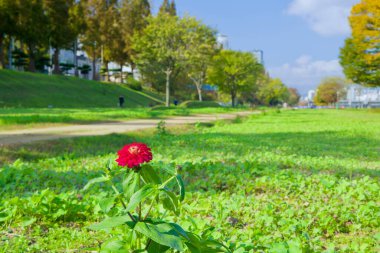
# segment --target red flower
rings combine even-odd
[[[142,143],[134,143],[126,145],[122,148],[122,149],[118,151],[118,157],[115,161],[121,166],[126,166],[129,168],[133,168],[137,167],[143,163],[148,162],[152,160],[152,155],[151,150],[146,144]]]

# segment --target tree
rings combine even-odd
[[[337,77],[330,77],[325,79],[324,79],[318,87],[314,99],[315,104],[320,105],[326,105],[336,103],[339,99],[341,97],[345,95],[345,90],[346,82],[344,79]]]
[[[48,31],[47,26],[48,20],[44,10],[42,0],[31,0],[27,1],[17,0],[15,2],[15,7],[18,11],[15,22],[16,37],[27,45],[27,49],[29,58],[29,63],[28,70],[35,73],[36,67],[36,61],[39,55],[41,55],[40,51],[45,51],[48,44]]]
[[[258,93],[258,97],[260,98],[261,103],[266,105],[273,106],[277,105],[286,101],[287,101],[289,95],[288,90],[288,89],[283,83],[280,79],[277,78],[273,79],[269,78],[268,77],[267,82],[263,83],[259,89]]]
[[[188,75],[195,85],[197,90],[198,94],[199,101],[202,101],[202,86],[206,80],[207,69],[211,63],[213,56],[217,53],[216,46],[216,32],[196,19],[190,18],[187,24],[187,30],[190,31],[186,33],[186,39],[187,49],[186,53],[188,65]]]
[[[78,42],[79,36],[85,32],[86,26],[84,15],[84,8],[83,1],[75,1],[74,5],[70,8],[69,13],[69,22],[70,28],[73,32],[75,35],[75,37],[72,49],[73,49],[74,59],[74,70],[75,76],[79,77],[79,71],[77,55],[78,47]],[[85,74],[87,75],[89,71],[86,67]]]
[[[173,16],[176,16],[177,14],[176,5],[174,0],[172,0],[169,6],[169,10],[168,13]]]
[[[285,101],[290,105],[297,105],[299,101],[301,96],[300,95],[297,89],[295,88],[288,88],[288,93],[289,95],[287,100]]]
[[[234,107],[238,92],[248,90],[253,88],[256,82],[257,77],[262,70],[262,65],[258,63],[255,57],[251,53],[228,50],[223,50],[213,57],[213,63],[210,67],[207,72],[209,82],[218,86],[218,88],[221,92],[229,94],[231,98],[232,106]]]
[[[170,10],[170,5],[169,0],[164,0],[159,9],[158,15],[163,14],[169,14]]]
[[[351,37],[346,39],[345,44],[340,53],[340,62],[344,70],[346,77],[351,79],[356,82],[366,86],[380,86],[380,6],[380,2],[377,0],[362,0],[361,2],[355,5],[352,9],[350,19],[349,17],[352,32]]]
[[[44,4],[44,12],[47,17],[49,43],[52,48],[54,48],[53,61],[53,74],[59,74],[61,73],[59,65],[59,57],[60,49],[65,48],[70,48],[77,35],[70,24],[70,9],[74,7],[74,0],[43,0]]]
[[[170,106],[170,81],[175,72],[182,67],[185,61],[185,51],[186,45],[183,39],[186,32],[184,23],[188,20],[165,14],[162,14],[155,17],[150,17],[148,26],[144,30],[142,33],[137,33],[133,38],[133,48],[136,53],[133,58],[137,65],[140,71],[143,75],[153,73],[153,74],[164,73],[166,82],[165,88],[166,96],[166,106]]]
[[[119,43],[124,44],[124,48],[123,52],[119,52],[123,55],[125,61],[129,63],[133,72],[135,65],[133,59],[133,55],[135,55],[132,45],[132,40],[133,36],[137,33],[141,33],[148,23],[147,19],[151,14],[150,5],[148,0],[125,0],[122,2],[121,13],[120,28],[122,39],[125,41]]]
[[[116,7],[117,1],[115,0],[84,0],[84,16],[86,29],[80,39],[83,45],[83,48],[92,60],[93,64],[92,68],[93,74],[93,79],[96,79],[96,63],[102,53],[102,58],[105,69],[107,80],[108,78],[108,62],[110,61],[111,47],[110,45],[112,41],[112,32],[110,32],[116,25],[115,15],[116,11]]]
[[[11,23],[8,17],[9,17],[8,8],[8,1],[4,0],[0,0],[0,69],[5,67],[4,48],[4,43],[5,35],[8,33],[9,29],[8,29]]]

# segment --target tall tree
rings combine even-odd
[[[86,29],[81,37],[81,41],[84,49],[93,61],[92,67],[93,73],[93,78],[96,79],[96,68],[95,68],[97,60],[101,57],[102,62],[106,75],[107,81],[109,76],[108,71],[108,63],[111,59],[111,53],[112,35],[115,35],[110,31],[117,26],[117,0],[84,0],[84,13]]]
[[[70,8],[69,13],[69,23],[71,31],[75,34],[75,36],[72,47],[73,52],[74,56],[74,68],[75,76],[79,76],[79,71],[77,53],[78,50],[79,36],[85,32],[86,26],[84,14],[84,6],[83,1],[75,1],[74,5]]]
[[[84,20],[86,28],[85,31],[79,38],[82,44],[84,50],[92,61],[92,79],[94,80],[98,79],[96,74],[97,68],[96,69],[98,59],[100,58],[102,43],[99,30],[100,24],[100,20],[102,13],[103,15],[102,8],[102,1],[96,0],[83,0],[84,14]]]
[[[182,67],[185,61],[185,53],[186,45],[184,41],[185,26],[182,24],[187,20],[182,20],[175,16],[171,16],[167,14],[163,14],[149,18],[149,23],[148,25],[141,34],[135,34],[133,39],[134,49],[136,53],[134,57],[136,64],[143,75],[153,72],[159,72],[165,74],[166,83],[165,87],[166,97],[166,106],[170,106],[170,81],[173,75],[178,69]]]
[[[48,43],[48,25],[47,27],[48,20],[43,7],[43,0],[30,0],[26,1],[20,0],[15,0],[15,7],[17,8],[18,12],[15,24],[15,28],[17,32],[16,37],[25,43],[27,47],[29,62],[28,70],[34,72],[35,72],[36,68],[36,60],[41,50],[46,50]]]
[[[189,78],[192,80],[196,87],[198,94],[199,101],[202,101],[202,87],[206,79],[207,70],[210,65],[212,61],[213,56],[217,53],[216,46],[217,45],[216,38],[216,32],[207,26],[203,24],[199,21],[193,18],[189,18],[189,20],[187,23],[187,31],[185,39],[187,46],[187,52],[188,74]]]
[[[230,95],[232,105],[234,108],[238,92],[245,91],[254,88],[258,76],[262,71],[262,65],[258,63],[255,57],[251,53],[229,50],[223,50],[213,57],[213,63],[208,70],[208,81],[213,84],[218,86],[218,89],[222,92]]]
[[[344,79],[337,77],[330,77],[325,79],[324,79],[318,87],[314,98],[314,102],[318,105],[326,105],[336,103],[339,99],[341,97],[345,96],[345,90],[346,82]]]
[[[61,74],[59,63],[59,54],[61,49],[71,47],[77,35],[70,24],[70,19],[69,12],[70,14],[70,9],[74,7],[74,0],[43,0],[44,4],[44,12],[47,17],[48,23],[47,22],[48,28],[49,43],[52,48],[54,48],[53,59],[53,74]]]
[[[124,42],[119,42],[124,44],[124,49],[122,53],[125,60],[131,67],[133,73],[134,67],[135,69],[135,64],[132,57],[135,53],[132,46],[132,40],[133,36],[137,33],[141,33],[148,23],[147,19],[151,14],[150,4],[148,0],[124,0],[122,3],[121,12],[120,19],[121,17],[120,27],[121,35]]]
[[[356,82],[368,86],[380,86],[380,5],[380,1],[376,0],[362,0],[361,2],[355,5],[352,9],[350,18],[349,18],[352,31],[351,37],[347,39],[344,46],[341,50],[340,57],[340,61],[346,76]]]

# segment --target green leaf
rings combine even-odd
[[[174,212],[175,214],[179,214],[179,210],[178,205],[179,205],[179,201],[176,195],[172,192],[166,189],[162,189],[160,192],[162,193],[161,200],[163,204],[163,206],[166,210]]]
[[[184,183],[181,176],[178,174],[177,173],[176,178],[180,191],[180,201],[182,202],[184,200],[185,196],[185,188]]]
[[[150,253],[163,253],[170,249],[170,247],[163,245],[159,244],[156,242],[152,240],[150,243],[148,249],[147,247],[147,252]]]
[[[110,180],[109,178],[105,176],[103,176],[89,180],[87,184],[86,184],[82,190],[85,191],[92,185],[96,183],[105,182]]]
[[[159,244],[164,245],[179,251],[183,251],[184,250],[184,246],[181,237],[171,225],[166,223],[157,224],[153,224],[141,222],[137,222],[135,228],[134,226],[135,231],[136,231],[146,236]]]
[[[112,252],[119,251],[124,245],[124,243],[120,240],[116,238],[113,238],[103,243],[101,247],[101,251],[99,252]]]
[[[102,199],[99,203],[99,205],[101,209],[104,213],[108,213],[113,206],[114,206],[115,198],[116,197],[109,197],[111,198],[106,198]]]
[[[93,224],[87,227],[88,228],[92,230],[104,230],[113,228],[121,225],[126,224],[133,229],[134,223],[127,214],[126,216],[121,216],[108,218],[99,223]]]
[[[138,206],[138,204],[144,200],[148,197],[156,194],[158,190],[157,187],[150,185],[152,184],[148,184],[144,186],[138,191],[133,194],[126,208],[126,211],[130,211],[134,209]]]
[[[37,219],[35,218],[26,218],[28,217],[24,218],[23,220],[20,224],[21,227],[25,227],[33,224]]]
[[[123,181],[122,184],[124,194],[127,199],[130,200],[131,196],[135,193],[139,178],[139,174],[132,171],[128,173],[128,174]]]
[[[140,171],[140,173],[142,177],[147,184],[161,184],[162,182],[159,176],[158,175],[157,171],[156,171],[151,167],[153,166],[147,165],[143,165],[143,166]]]

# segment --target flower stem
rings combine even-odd
[[[142,209],[141,211],[142,207],[141,202],[139,202],[138,213],[139,221],[141,221],[141,213]],[[138,189],[140,189],[141,185],[141,175],[139,172],[138,185]]]
[[[127,206],[126,205],[122,198],[121,199],[120,193],[117,189],[113,183],[112,182],[112,187],[114,191],[118,196],[117,198],[118,198],[122,205],[125,210]],[[133,222],[137,222],[130,212],[128,211],[127,213],[129,217],[130,217]]]

